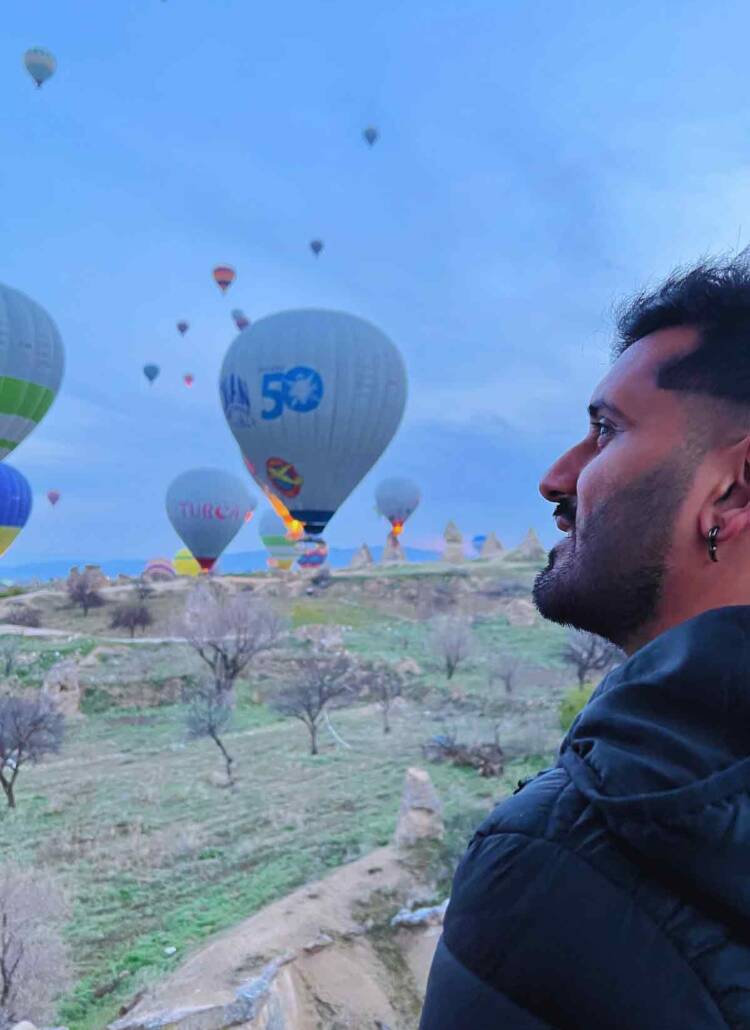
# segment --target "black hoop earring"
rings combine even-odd
[[[717,562],[716,550],[717,550],[716,538],[720,528],[719,526],[715,526],[708,532],[708,549],[709,555],[712,561]]]

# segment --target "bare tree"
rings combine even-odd
[[[0,870],[0,1030],[6,1030],[22,1020],[45,1021],[54,1014],[53,1002],[70,986],[71,970],[66,949],[60,930],[69,910],[64,894],[51,878],[37,871],[7,862]]]
[[[99,592],[100,578],[93,570],[86,569],[81,573],[72,569],[67,581],[67,592],[72,604],[80,606],[85,617],[92,608],[102,607],[105,603]]]
[[[8,634],[4,634],[0,639],[0,664],[6,678],[10,677],[14,670],[21,643],[20,637]]]
[[[559,653],[563,661],[575,668],[580,687],[584,684],[591,673],[604,671],[624,657],[622,650],[603,638],[592,633],[578,630],[570,630],[566,643]]]
[[[491,656],[490,661],[489,679],[491,688],[498,679],[504,684],[507,696],[512,694],[517,678],[524,663],[521,657],[506,652],[502,652]]]
[[[232,715],[232,709],[224,693],[219,693],[211,682],[194,689],[185,696],[186,710],[185,721],[188,734],[192,739],[210,738],[220,750],[225,762],[228,783],[233,786],[234,782],[232,769],[234,760],[227,750],[220,736],[228,728]]]
[[[308,653],[297,659],[294,679],[271,698],[271,707],[281,714],[295,718],[303,722],[310,736],[310,754],[318,754],[317,740],[320,722],[328,705],[335,699],[352,693],[351,681],[354,668],[352,660],[346,653],[318,647],[309,649]]]
[[[110,628],[120,628],[128,630],[132,640],[137,629],[144,630],[154,623],[153,617],[148,607],[136,597],[132,600],[119,605],[113,613],[110,623]]]
[[[382,715],[383,725],[383,731],[386,735],[390,731],[389,715],[394,699],[401,696],[403,685],[402,677],[393,666],[385,664],[368,667],[365,681],[376,698]]]
[[[210,669],[216,691],[233,703],[235,681],[258,654],[275,646],[284,628],[282,620],[271,607],[260,601],[241,596],[231,596],[205,584],[199,584],[188,597],[180,626],[181,634]]]
[[[13,625],[25,627],[37,628],[41,626],[41,615],[39,611],[21,602],[11,602],[9,606],[8,613],[3,617],[3,621]]]
[[[38,762],[45,756],[59,751],[62,743],[64,728],[64,718],[53,702],[42,695],[32,700],[19,697],[0,698],[0,782],[9,808],[16,808],[15,785],[21,769],[25,764]]]
[[[443,616],[434,617],[431,621],[430,643],[432,651],[441,661],[445,668],[446,678],[450,680],[459,664],[467,658],[471,652],[473,640],[471,621],[464,616]]]
[[[150,598],[154,593],[153,587],[150,584],[148,579],[142,574],[134,581],[134,590],[138,599],[143,602]]]

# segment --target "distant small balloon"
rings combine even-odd
[[[26,68],[36,83],[38,89],[44,82],[52,76],[56,70],[57,64],[55,57],[48,51],[42,48],[32,48],[27,50],[24,56],[24,63]]]
[[[239,309],[234,309],[231,313],[237,327],[241,331],[248,327],[250,324],[250,320],[245,315],[243,311]]]
[[[310,242],[310,247],[316,257],[318,256],[323,249],[324,245],[322,241],[318,240],[314,240]]]
[[[220,289],[225,292],[234,281],[236,277],[236,272],[231,266],[217,266],[213,271],[213,277]]]
[[[181,335],[185,334],[189,328],[189,323],[183,320],[176,323],[177,328]]]
[[[47,497],[52,506],[55,506],[58,502],[60,498],[60,493],[56,490],[51,490],[47,492]]]
[[[184,382],[186,386],[190,387],[194,384],[194,379],[193,375],[188,373],[184,377]]]
[[[366,128],[363,132],[363,136],[367,143],[371,146],[375,143],[379,136],[378,130],[371,126]]]
[[[160,372],[159,366],[151,364],[144,366],[143,370],[144,374],[151,384],[158,376]]]

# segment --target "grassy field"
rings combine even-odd
[[[187,949],[299,885],[390,840],[395,825],[406,768],[424,762],[420,745],[432,734],[450,729],[465,738],[489,739],[497,721],[508,760],[502,779],[483,780],[473,771],[430,764],[429,771],[445,805],[447,835],[442,890],[448,889],[450,870],[478,821],[524,776],[551,763],[562,734],[556,718],[559,696],[572,677],[563,675],[556,653],[562,634],[555,626],[511,627],[500,615],[489,615],[476,625],[476,653],[447,685],[437,662],[426,652],[427,630],[423,624],[388,614],[388,605],[348,603],[344,598],[296,598],[285,610],[292,626],[323,623],[343,625],[346,645],[354,653],[393,659],[412,656],[423,669],[392,716],[392,733],[383,735],[376,706],[365,703],[331,712],[332,724],[349,747],[340,746],[324,731],[320,756],[310,757],[303,726],[277,718],[266,705],[249,700],[270,685],[252,674],[240,687],[235,721],[225,741],[236,762],[238,784],[233,791],[219,785],[221,758],[212,742],[187,742],[179,705],[143,708],[107,706],[69,724],[62,754],[24,772],[18,786],[18,809],[0,816],[0,854],[46,868],[64,880],[75,903],[68,932],[77,978],[75,987],[59,1006],[58,1019],[72,1030],[101,1030],[141,985],[159,978],[184,959]],[[125,645],[117,648],[115,665],[97,664],[96,675],[138,679],[140,662],[158,676],[194,668],[195,659],[182,644]],[[531,662],[517,691],[523,699],[507,699],[500,717],[482,718],[472,700],[487,695],[488,650],[511,649]],[[69,641],[25,640],[25,682],[38,683],[44,668],[67,653],[86,659],[97,643],[94,637]],[[533,715],[523,707],[528,698],[543,698],[548,705]]]

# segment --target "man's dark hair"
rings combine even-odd
[[[742,434],[750,431],[750,256],[747,250],[730,259],[703,260],[692,268],[675,270],[657,289],[643,292],[621,306],[617,314],[618,337],[613,345],[612,356],[617,358],[636,341],[654,332],[675,327],[694,327],[699,333],[699,345],[688,354],[665,361],[659,369],[656,380],[658,388],[688,393],[688,421],[693,443],[702,453],[724,441],[729,433]]]

